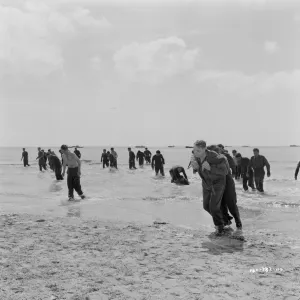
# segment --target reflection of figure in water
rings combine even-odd
[[[171,183],[187,185],[189,185],[188,179],[184,169],[182,166],[175,165],[177,166],[173,166],[169,171],[169,172],[171,176]],[[183,175],[183,176],[180,174],[181,172]]]
[[[79,150],[75,147],[74,152],[80,160],[81,157],[81,154]]]
[[[297,177],[299,172],[300,166],[300,161],[297,165],[295,172],[295,180],[297,180]]]
[[[43,150],[42,151],[40,147],[38,147],[38,157],[37,156],[36,160],[38,159],[38,162],[40,171],[42,171],[42,169],[43,167],[46,171],[47,169],[45,160],[45,156]]]
[[[145,154],[139,150],[137,153],[136,158],[139,162],[139,166],[143,166],[144,164],[144,162]]]
[[[164,175],[165,177],[164,170],[164,166],[163,166],[165,163],[164,157],[162,155],[159,150],[157,150],[155,155],[152,158],[152,169],[155,169],[155,172],[157,176],[159,171],[163,177]]]
[[[67,145],[61,145],[61,150],[63,154],[63,171],[62,176],[64,177],[66,169],[66,166],[68,166],[67,178],[67,182],[69,194],[69,201],[75,200],[74,199],[74,189],[83,200],[85,197],[81,189],[80,179],[81,173],[81,162],[79,158],[73,153],[71,153],[68,149]]]
[[[30,166],[28,163],[28,153],[25,148],[23,148],[22,157],[21,156],[21,161],[23,160],[24,167],[29,166]]]
[[[110,166],[115,168],[118,169],[117,166],[117,160],[118,156],[115,150],[113,149],[115,148],[111,148],[111,157],[112,155],[111,159],[111,163]]]
[[[253,150],[254,156],[251,157],[249,165],[249,170],[251,167],[254,171],[254,177],[256,188],[259,192],[264,192],[263,185],[264,178],[265,174],[264,167],[268,168],[267,169],[267,176],[269,177],[271,176],[270,169],[270,165],[265,157],[261,155],[259,155],[259,149],[256,148]]]
[[[226,156],[221,152],[225,152],[224,151],[223,149],[218,147],[218,146],[213,145],[206,148],[210,150],[214,151],[219,154],[219,157],[225,157],[227,161],[225,161],[228,173],[226,176],[226,183],[224,191],[222,198],[221,206],[222,214],[223,212],[224,225],[231,225],[231,219],[234,219],[229,215],[228,211],[228,209],[231,214],[234,217],[237,229],[242,229],[242,225],[240,217],[239,210],[237,206],[237,199],[235,185],[232,175],[230,171],[230,166]]]
[[[250,168],[249,167],[250,159],[245,157],[242,157],[240,153],[239,152],[236,156],[238,159],[240,156],[241,162],[241,174],[243,181],[243,188],[246,192],[248,189],[248,187],[251,187],[253,191],[256,190],[254,186],[253,177],[253,170]]]
[[[151,163],[151,159],[152,153],[147,149],[149,148],[145,148],[144,154],[145,156],[145,160],[147,164],[150,164]]]
[[[101,161],[103,164],[103,170],[105,167],[109,167],[109,163],[108,154],[106,151],[106,149],[104,149],[102,154],[101,157]]]
[[[132,148],[128,148],[129,154],[129,169],[136,169],[135,164],[135,153],[130,149]]]

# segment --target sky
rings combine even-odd
[[[97,0],[0,0],[0,146],[7,146],[79,145],[88,146],[101,145],[122,146],[145,145],[191,145],[196,139],[203,139],[210,143],[222,143],[227,145],[278,146],[300,143],[299,113],[300,109],[300,2],[285,0],[240,0],[236,1],[168,0],[111,1]]]

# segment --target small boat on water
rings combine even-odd
[[[300,147],[299,145],[290,145],[290,147]]]
[[[170,148],[174,148],[176,146],[173,145],[171,146],[167,146]]]
[[[185,148],[193,148],[193,146],[185,146]]]
[[[144,146],[135,146],[135,148],[147,148]]]

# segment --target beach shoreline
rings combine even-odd
[[[300,252],[285,242],[275,233],[262,232],[259,236],[250,235],[246,236],[246,242],[231,239],[217,238],[212,234],[198,229],[188,229],[168,224],[159,224],[96,219],[84,220],[74,217],[61,217],[45,215],[17,214],[0,215],[1,237],[1,271],[0,288],[2,297],[7,300],[62,299],[74,300],[99,299],[270,299],[299,299],[300,292],[299,277]]]

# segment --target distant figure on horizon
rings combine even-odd
[[[163,177],[164,175],[165,177],[164,170],[164,166],[165,162],[164,158],[159,150],[157,150],[155,155],[152,158],[152,169],[155,169],[156,177],[158,174],[159,171]]]
[[[135,153],[130,149],[132,148],[128,148],[129,154],[129,169],[137,169],[135,166],[135,156],[136,158]]]
[[[81,157],[81,154],[79,150],[75,147],[74,152],[80,160]]]
[[[141,152],[140,149],[137,153],[136,158],[139,162],[139,166],[143,166],[144,164],[145,155],[144,152]]]
[[[252,156],[250,160],[249,167],[250,168],[254,170],[254,177],[256,188],[259,192],[264,192],[263,183],[265,174],[264,167],[268,168],[267,169],[267,177],[271,177],[270,169],[270,165],[265,157],[261,155],[259,155],[259,151],[258,147],[253,149],[254,156]]]
[[[144,154],[145,156],[145,160],[147,164],[151,164],[151,159],[152,153],[147,149],[149,148],[145,148]]]
[[[300,162],[298,162],[295,172],[295,180],[297,180],[298,175],[300,167]]]
[[[117,166],[117,161],[118,155],[116,151],[115,152],[114,148],[111,148],[111,157],[112,155],[111,163],[110,167],[114,167],[114,168],[118,169]]]
[[[169,170],[169,171],[171,178],[171,183],[186,185],[190,185],[189,184],[188,178],[183,167],[178,165],[174,166]],[[183,176],[180,174],[181,172],[183,175]]]
[[[103,170],[105,167],[109,167],[109,161],[108,152],[107,154],[106,149],[103,149],[103,152],[101,156],[101,161],[103,164]]]
[[[82,199],[86,198],[81,189],[80,179],[81,173],[81,162],[77,155],[73,153],[70,152],[67,145],[61,145],[61,150],[63,158],[63,170],[62,177],[66,176],[65,175],[66,167],[68,166],[67,178],[68,192],[69,201],[75,200],[74,199],[74,189]]]
[[[21,161],[23,160],[24,167],[29,166],[30,166],[28,163],[28,153],[25,148],[23,148],[22,157],[21,156]]]
[[[38,159],[38,162],[40,171],[42,171],[42,169],[48,170],[47,169],[45,159],[45,155],[43,151],[39,146],[38,149],[38,157],[37,156],[36,160]]]

